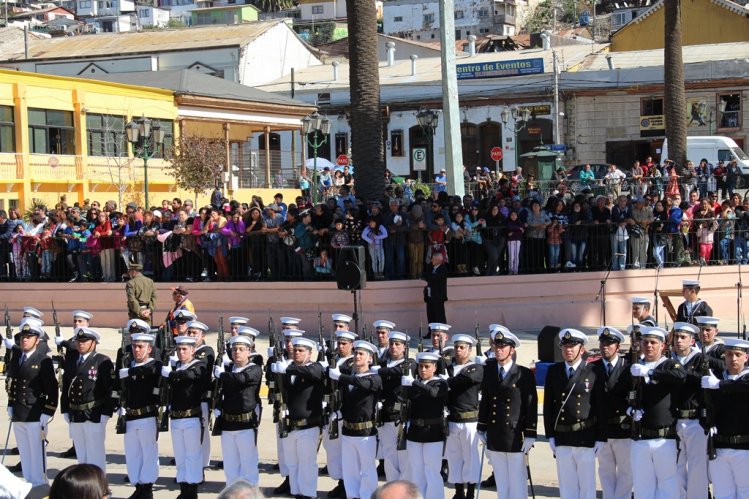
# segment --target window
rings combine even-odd
[[[336,158],[339,156],[348,154],[348,134],[344,132],[340,132],[335,134],[335,151]]]
[[[320,5],[313,5],[311,9],[311,13],[314,15],[320,15],[324,13],[324,6]]]
[[[423,15],[423,19],[425,23],[430,23],[434,22],[435,18],[434,12],[429,14],[425,14]]]
[[[484,18],[489,17],[489,10],[485,8],[483,8],[478,10],[478,17],[480,18]]]
[[[81,0],[79,3],[79,8],[82,9],[90,9],[92,4],[91,0]]]
[[[395,16],[393,20],[395,22],[401,22],[403,21],[403,17],[401,16]]]
[[[404,157],[403,142],[403,130],[392,130],[390,136],[390,152],[392,157]]]
[[[663,98],[645,98],[641,100],[641,115],[644,116],[663,115],[664,113]]]
[[[318,93],[317,98],[317,105],[326,105],[330,104],[330,101],[331,97],[329,92],[325,92],[323,93]]]
[[[114,116],[90,113],[86,115],[88,150],[88,156],[117,157],[127,157],[125,125],[125,118],[122,116]]]
[[[455,19],[463,19],[464,17],[464,11],[460,10],[456,10],[454,16]]]
[[[490,29],[488,28],[481,28],[480,31],[481,34],[488,33],[490,32]]]
[[[203,12],[198,12],[197,15],[196,19],[196,23],[199,25],[205,25],[212,24],[212,18],[211,13]]]
[[[613,26],[621,26],[625,24],[626,22],[626,14],[624,13],[613,13],[612,16],[612,22]]]
[[[742,126],[741,121],[741,93],[733,93],[731,94],[720,94],[718,97],[719,121],[718,128],[739,128]]]
[[[71,155],[75,154],[75,130],[73,124],[73,113],[66,111],[49,110],[29,108],[28,112],[29,126],[29,139],[31,152],[38,154],[62,154]]]
[[[14,108],[10,106],[0,106],[0,152],[9,153],[15,152],[14,127]]]
[[[142,19],[146,19],[150,17],[149,14],[149,10],[147,9],[139,9],[139,17]]]

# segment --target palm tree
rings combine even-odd
[[[385,167],[384,160],[382,122],[380,105],[379,64],[377,52],[377,12],[374,0],[346,0],[349,34],[348,38],[350,63],[350,120],[353,163],[356,168],[356,194],[366,200],[378,200],[383,196]]]
[[[684,71],[682,59],[682,39],[681,0],[664,0],[665,31],[664,48],[664,106],[669,155],[675,162],[677,166],[677,173],[681,174],[681,169],[686,163],[687,148],[686,144],[687,128],[686,102],[684,84]]]

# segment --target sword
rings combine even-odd
[[[4,464],[4,461],[7,453],[9,440],[13,422],[11,418],[9,425],[8,430],[6,437],[5,444],[3,451],[2,457],[0,460],[0,464]]]
[[[480,458],[479,473],[476,488],[475,498],[478,499],[480,494],[481,489],[482,475],[483,467],[485,459],[486,445],[485,443],[482,447],[481,460]]]
[[[529,464],[529,457],[527,452],[525,455],[526,472],[527,470],[528,479],[530,486],[532,497],[534,499],[536,498],[535,494],[530,467]]]
[[[43,473],[46,480],[47,477],[47,467],[46,448],[47,442],[45,433],[46,427],[42,426],[40,431],[42,452],[42,459]]]

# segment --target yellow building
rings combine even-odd
[[[737,4],[728,0],[691,0],[682,4],[682,44],[686,46],[749,41],[749,11]],[[660,1],[611,36],[611,52],[664,49],[664,16],[663,1]]]

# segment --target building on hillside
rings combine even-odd
[[[324,21],[342,19],[347,19],[346,0],[299,0],[299,18],[301,22],[314,21]]]
[[[620,29],[635,19],[641,14],[650,9],[651,5],[642,5],[632,6],[626,5],[614,9],[611,13],[611,31],[614,32]]]
[[[749,41],[749,10],[740,4],[727,0],[694,0],[682,6],[682,46],[709,44],[716,44]],[[611,36],[611,52],[663,49],[664,44],[664,15],[663,2],[660,1],[641,13]]]
[[[168,25],[170,18],[170,14],[168,10],[150,5],[137,4],[137,10],[139,29],[156,28],[163,28]]]
[[[75,16],[74,12],[62,7],[56,6],[47,7],[38,9],[32,9],[25,12],[18,13],[9,18],[9,22],[17,23],[21,22],[28,23],[33,26],[45,23],[57,18],[61,17],[73,20]]]
[[[440,57],[440,52],[439,43],[426,43],[382,34],[378,34],[378,60],[384,62],[387,60],[389,43],[395,44],[391,47],[394,49],[393,55],[396,60],[410,60],[411,55],[415,55],[420,58]],[[334,42],[317,46],[325,59],[336,60],[349,60],[349,48],[348,37]],[[462,56],[463,49],[456,53]]]
[[[31,41],[27,60],[22,45],[0,46],[0,67],[25,71],[71,76],[86,74],[183,69],[195,68],[205,73],[250,86],[266,83],[290,74],[292,68],[299,70],[322,63],[316,56],[317,51],[302,41],[284,21],[269,21],[232,25],[213,26],[117,34],[104,34]]]
[[[214,25],[219,24],[224,25],[246,23],[257,21],[260,10],[253,5],[233,5],[223,4],[210,7],[198,8],[191,11],[191,26],[197,26]]]

